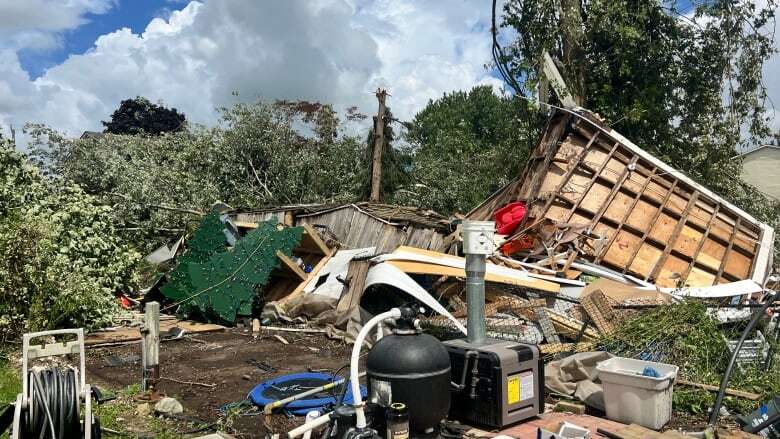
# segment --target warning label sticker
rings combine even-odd
[[[533,398],[535,394],[533,373],[528,372],[525,374],[520,374],[512,375],[507,378],[507,401],[509,405]]]
[[[520,392],[521,383],[518,375],[508,377],[507,386],[507,390],[508,404],[515,404],[521,400],[520,396],[521,390]]]

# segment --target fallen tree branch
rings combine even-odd
[[[251,159],[247,157],[248,164],[249,164],[252,171],[256,180],[263,188],[266,192],[270,198],[273,198],[273,195],[265,183],[260,179]]]
[[[217,384],[202,383],[198,382],[184,381],[171,378],[167,377],[160,377],[159,379],[187,385],[192,385],[204,387],[209,388],[213,388],[217,387]]]
[[[308,328],[289,328],[285,327],[265,326],[260,326],[260,330],[277,331],[291,332],[306,333],[326,333],[326,330],[322,329]]]
[[[746,399],[755,401],[760,399],[761,395],[755,393],[749,392],[728,388],[725,390],[725,394],[728,395]],[[700,388],[706,390],[717,392],[719,390],[718,386],[711,385],[693,382],[681,379],[677,379],[676,384],[693,387]]]
[[[137,205],[142,206],[158,209],[190,214],[195,215],[201,216],[205,215],[203,212],[196,210],[176,207],[158,204],[141,203],[137,201],[132,199],[130,196],[123,194],[111,192],[106,192],[105,194],[123,199]]]

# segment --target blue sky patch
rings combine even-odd
[[[110,33],[125,27],[130,28],[132,32],[137,34],[142,32],[153,18],[158,17],[168,18],[172,9],[180,9],[187,4],[179,1],[161,0],[119,0],[116,5],[105,14],[86,14],[84,17],[87,23],[75,29],[65,32],[62,36],[62,45],[54,50],[39,50],[23,49],[16,52],[22,67],[33,79],[42,76],[46,69],[53,67],[63,62],[72,54],[81,54],[93,47],[95,42],[99,36]]]

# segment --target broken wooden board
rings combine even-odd
[[[584,324],[583,322],[573,319],[548,308],[544,308],[545,311],[549,317],[558,333],[573,338],[577,337],[581,331]],[[598,338],[599,336],[598,332],[588,327],[582,334],[582,341],[592,341]]]
[[[304,272],[296,263],[284,254],[276,253],[281,262],[280,268],[272,273],[273,278],[264,291],[264,297],[267,302],[280,300],[287,301],[299,296],[310,281],[317,278],[319,272],[335,253],[335,249],[330,248],[324,243],[315,229],[310,224],[303,224],[304,232],[298,246],[293,249],[293,255],[300,258],[313,269],[308,273]]]
[[[498,209],[510,202],[521,200],[527,202],[528,214],[517,230],[523,229],[542,219],[558,223],[586,225],[590,237],[582,239],[590,246],[582,258],[665,287],[675,287],[680,281],[687,286],[709,286],[746,279],[762,282],[771,266],[774,230],[670,166],[657,159],[602,123],[595,114],[579,109],[576,114],[560,112],[553,113],[541,138],[522,174],[469,213],[467,217],[474,220],[491,220]]]
[[[636,424],[632,424],[627,427],[617,430],[607,430],[615,436],[624,439],[690,439],[690,436],[686,436],[676,431],[656,432],[658,431],[651,430]]]
[[[121,327],[114,330],[102,330],[89,333],[85,339],[85,346],[91,346],[109,343],[140,342],[141,338],[140,330],[140,326],[126,327]],[[191,334],[212,332],[225,330],[224,326],[213,324],[200,323],[186,320],[170,319],[161,319],[160,324],[160,335],[164,338],[166,333],[172,328],[177,327],[184,330],[185,334]]]
[[[407,273],[458,277],[465,278],[465,259],[460,257],[412,247],[400,246],[393,254],[379,256],[378,260],[385,261]],[[531,277],[525,272],[507,267],[486,263],[485,281],[519,286],[543,291],[556,293],[560,291],[560,285],[556,283]]]

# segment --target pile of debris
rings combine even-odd
[[[177,265],[146,296],[162,299],[164,308],[192,318],[223,324],[254,320],[253,327],[268,325],[318,326],[329,336],[353,342],[361,329],[375,316],[410,302],[426,306],[425,325],[442,340],[462,337],[467,328],[466,269],[462,234],[463,220],[495,221],[496,232],[485,269],[485,319],[488,338],[535,345],[547,360],[570,358],[579,367],[591,360],[575,360],[577,352],[600,351],[648,361],[671,362],[680,367],[679,379],[693,390],[678,392],[675,403],[695,412],[709,407],[723,370],[746,323],[768,297],[765,283],[773,267],[774,230],[646,152],[606,126],[592,112],[555,112],[522,174],[463,217],[451,218],[420,209],[363,202],[339,205],[302,205],[254,210],[224,209],[206,216],[197,232],[188,240],[149,255],[152,262],[176,257]],[[738,388],[729,390],[748,405],[730,404],[744,410],[780,390],[778,383],[752,379],[754,371],[776,370],[777,317],[756,331],[752,329],[739,357]],[[702,347],[724,347],[717,354],[700,356],[691,337],[702,335]],[[577,384],[568,383],[553,390],[575,396]],[[673,325],[661,315],[687,320]],[[654,320],[665,327],[652,331],[647,328]],[[567,367],[556,361],[550,374]],[[684,314],[692,302],[697,314]]]

